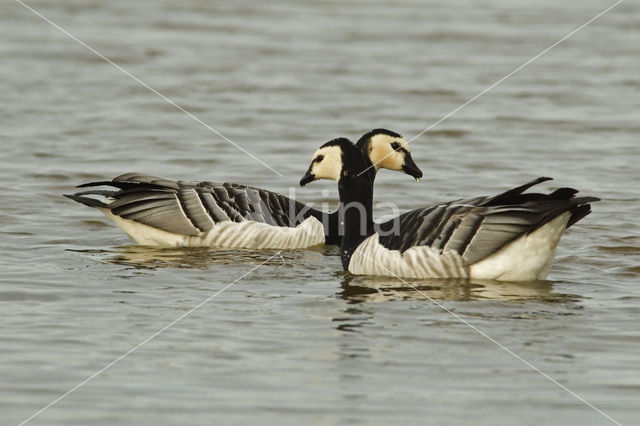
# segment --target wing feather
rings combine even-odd
[[[206,232],[214,226],[214,222],[212,218],[208,213],[199,196],[195,189],[189,188],[191,189],[182,189],[177,192],[177,196],[179,201],[180,206],[186,216],[196,228],[203,232]]]
[[[542,177],[523,185],[491,197],[481,197],[459,200],[409,212],[380,225],[382,229],[392,229],[393,220],[400,222],[399,232],[380,236],[379,242],[388,249],[405,251],[414,246],[428,246],[438,249],[443,253],[450,250],[459,254],[465,267],[489,256],[516,239],[533,231],[567,211],[572,213],[568,226],[576,222],[590,212],[589,203],[600,199],[593,197],[575,197],[577,190],[570,188],[561,188],[548,194],[534,193],[522,193],[533,186],[551,179]]]
[[[185,235],[198,235],[209,230],[217,223],[226,221],[241,222],[249,220],[284,227],[295,227],[311,216],[322,217],[322,213],[303,204],[277,193],[254,187],[230,183],[176,181],[139,173],[126,173],[115,178],[111,181],[89,182],[78,187],[112,186],[120,190],[108,191],[97,189],[79,192],[68,196],[76,201],[90,206],[109,209],[113,214],[170,232]],[[107,202],[100,201],[98,197],[106,198]]]

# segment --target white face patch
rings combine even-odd
[[[316,179],[327,179],[339,181],[342,169],[342,152],[340,146],[327,146],[319,149],[315,152],[311,169],[311,172]]]
[[[390,136],[386,134],[376,134],[371,138],[370,143],[369,157],[377,171],[380,168],[384,168],[397,171],[401,171],[405,161],[405,154],[401,151],[396,151],[396,145],[409,151],[409,147],[407,141],[403,138]]]

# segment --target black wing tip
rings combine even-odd
[[[547,195],[548,199],[560,200],[564,200],[573,198],[579,191],[574,188],[564,187],[558,189]]]
[[[581,204],[586,204],[594,202],[602,201],[602,199],[597,197],[591,196],[585,196],[583,197],[579,197],[574,200],[576,200],[578,204],[583,205]]]
[[[113,181],[97,181],[95,182],[90,182],[81,184],[76,186],[76,188],[94,187],[97,186],[112,186]]]
[[[589,196],[575,197],[571,196],[569,200],[573,206],[569,209],[571,216],[567,224],[566,228],[568,228],[588,215],[592,212],[591,203],[601,201],[600,197]]]
[[[553,180],[553,178],[549,177],[542,176],[537,178],[522,185],[515,187],[504,192],[494,196],[488,199],[484,204],[486,206],[493,206],[505,204],[511,204],[521,202],[522,200],[523,193],[532,187],[537,185],[543,182]]]
[[[129,172],[127,173],[121,174],[108,181],[97,181],[85,183],[76,186],[79,188],[98,186],[114,186],[119,187],[123,184],[138,183],[143,183],[136,180],[136,178],[144,177],[151,178],[158,180],[164,180],[161,178],[137,172]]]
[[[61,194],[64,196],[77,202],[90,207],[99,208],[108,208],[107,204],[95,198],[87,197],[82,194]]]
[[[577,189],[568,187],[559,188],[551,193],[546,195],[549,199],[558,200],[573,200],[574,203],[579,204],[585,204],[587,203],[601,201],[601,199],[597,197],[591,196],[585,196],[575,197],[580,192]]]
[[[146,183],[146,180],[168,180],[165,178],[159,177],[157,176],[139,172],[126,172],[128,173],[121,174],[113,178],[111,182],[116,182],[139,183]]]
[[[578,205],[570,210],[571,216],[567,223],[566,228],[568,228],[576,223],[585,217],[592,212],[590,204],[582,204]]]
[[[121,189],[129,189],[143,185],[154,186],[163,186],[154,182],[163,179],[154,176],[131,172],[132,173],[127,173],[117,176],[109,181],[97,181],[85,183],[76,186],[77,188],[81,188],[101,186],[109,186]]]

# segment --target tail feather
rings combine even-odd
[[[548,194],[536,193],[522,193],[526,190],[538,184],[553,179],[546,177],[540,177],[521,186],[512,189],[489,199],[482,204],[484,206],[509,206],[526,205],[531,206],[539,203],[540,207],[547,206],[552,208],[544,207],[546,211],[541,220],[530,232],[534,231],[554,218],[566,211],[570,211],[572,215],[566,227],[568,227],[574,224],[583,218],[591,212],[591,207],[589,203],[601,200],[596,197],[585,196],[581,197],[574,197],[579,191],[573,188],[565,187],[560,188]],[[553,202],[559,202],[557,205]]]
[[[109,208],[108,204],[100,200],[89,196],[99,196],[114,199],[120,198],[122,194],[127,194],[131,195],[140,192],[147,192],[156,188],[162,189],[165,185],[171,188],[178,187],[178,183],[164,179],[138,173],[128,173],[118,176],[110,181],[95,181],[77,185],[77,188],[86,188],[106,186],[119,189],[117,190],[92,189],[90,190],[77,192],[73,194],[62,194],[75,201],[90,207],[101,208]]]
[[[570,210],[572,214],[567,224],[567,228],[571,226],[586,216],[591,213],[591,204],[583,204],[575,207]]]

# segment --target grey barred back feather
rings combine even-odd
[[[284,227],[295,227],[313,212],[303,204],[277,193],[258,188],[232,183],[200,182],[188,182],[176,181],[138,173],[128,173],[117,177],[110,181],[93,182],[81,185],[79,187],[109,186],[118,188],[120,191],[88,190],[66,196],[88,206],[108,209],[115,215],[176,234],[195,236],[210,230],[216,223],[226,221],[240,222],[249,220]],[[106,203],[93,196],[107,197],[112,202]]]
[[[414,210],[381,224],[381,235],[378,242],[388,249],[404,251],[414,246],[429,246],[441,250],[452,250],[461,255],[464,265],[470,265],[489,256],[519,237],[532,232],[556,217],[568,211],[572,213],[568,227],[590,213],[590,202],[599,201],[594,197],[574,197],[577,191],[571,188],[561,188],[549,194],[531,193],[522,193],[533,186],[551,178],[539,178],[526,184],[495,196],[458,200],[426,208]],[[394,220],[399,220],[399,232],[393,233],[388,232],[394,227]]]

